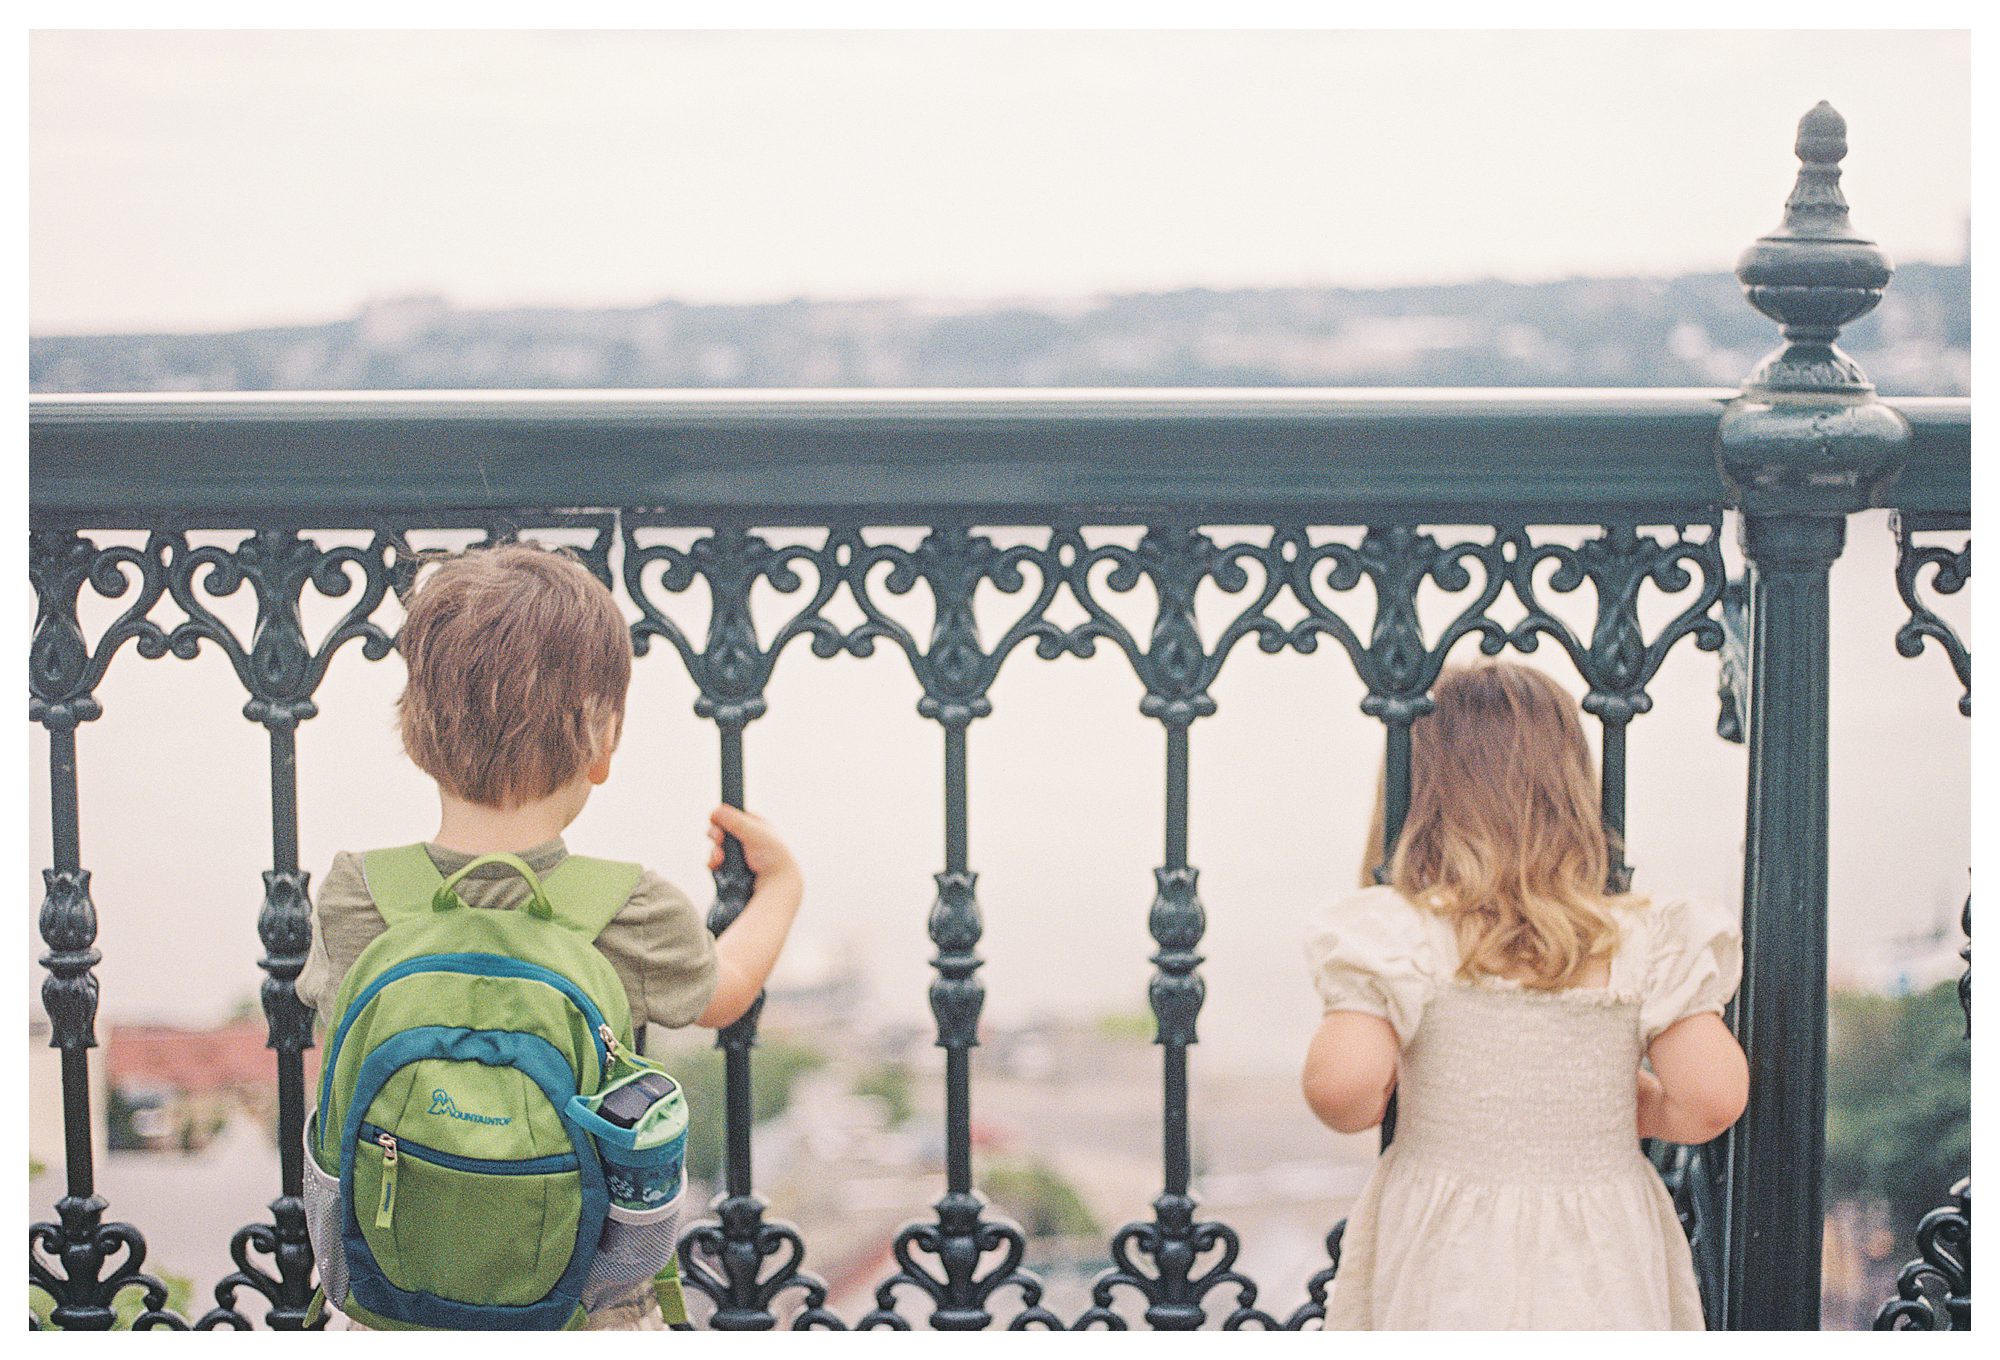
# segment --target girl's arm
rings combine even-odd
[[[1713,1140],[1737,1121],[1746,1106],[1748,1091],[1747,1059],[1736,1039],[1718,1015],[1703,1014],[1684,1017],[1660,1033],[1647,1051],[1652,1073],[1640,1072],[1637,1104],[1639,1135],[1684,1144],[1702,1144]]]
[[[1343,1133],[1359,1132],[1381,1123],[1396,1082],[1399,1046],[1394,1029],[1385,1018],[1360,1011],[1328,1011],[1310,1043],[1302,1077],[1303,1096],[1320,1121]]]
[[[803,884],[800,868],[780,838],[762,819],[725,803],[712,811],[709,833],[712,844],[709,869],[721,867],[723,836],[732,836],[742,844],[747,865],[757,877],[754,892],[741,913],[716,938],[718,981],[715,994],[695,1023],[710,1028],[723,1028],[746,1013],[762,990],[776,962],[802,900]]]

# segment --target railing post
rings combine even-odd
[[[1840,328],[1875,306],[1893,271],[1885,252],[1853,231],[1838,180],[1846,145],[1844,120],[1823,101],[1801,119],[1796,149],[1802,164],[1781,225],[1746,250],[1735,271],[1752,305],[1782,325],[1786,342],[1763,361],[1725,411],[1716,434],[1720,473],[1741,516],[1741,543],[1751,569],[1751,672],[1748,729],[1749,767],[1744,901],[1746,971],[1737,1019],[1752,1071],[1748,1109],[1730,1144],[1726,1325],[1732,1329],[1811,1329],[1819,1325],[1826,1093],[1826,972],[1829,571],[1843,547],[1846,515],[1870,506],[1901,469],[1911,436],[1905,419],[1879,400],[1861,368],[1834,344]]]

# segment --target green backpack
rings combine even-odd
[[[421,844],[367,854],[366,885],[388,928],[363,951],[343,982],[332,1010],[317,1110],[307,1126],[307,1216],[321,1277],[320,1297],[366,1326],[386,1328],[550,1329],[580,1326],[587,1306],[655,1278],[666,1318],[683,1321],[673,1250],[681,1183],[680,1146],[674,1148],[671,1199],[636,1210],[613,1204],[594,1131],[610,1132],[587,1114],[589,1098],[653,1065],[635,1055],[629,1006],[619,976],[592,943],[637,885],[639,865],[569,856],[543,879],[515,854],[483,855],[445,879]],[[531,899],[519,910],[467,909],[454,888],[478,866],[498,863],[526,879]]]

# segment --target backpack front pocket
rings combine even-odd
[[[574,1324],[587,1267],[602,1233],[607,1200],[601,1166],[586,1135],[567,1126],[558,1109],[574,1096],[574,1074],[553,1045],[531,1034],[429,1027],[402,1031],[375,1048],[361,1067],[342,1140],[343,1233],[352,1299],[368,1324],[456,1329],[552,1329]]]
[[[461,1298],[467,1280],[485,1284],[488,1296],[462,1302],[516,1307],[541,1301],[553,1291],[571,1263],[577,1241],[581,1203],[578,1162],[574,1154],[513,1161],[485,1161],[439,1152],[365,1124],[355,1149],[353,1206],[358,1225],[385,1278],[400,1290]]]

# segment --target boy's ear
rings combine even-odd
[[[607,720],[601,735],[600,754],[593,759],[586,769],[586,776],[592,785],[602,785],[608,780],[612,759],[620,734],[620,722],[614,717]]]

